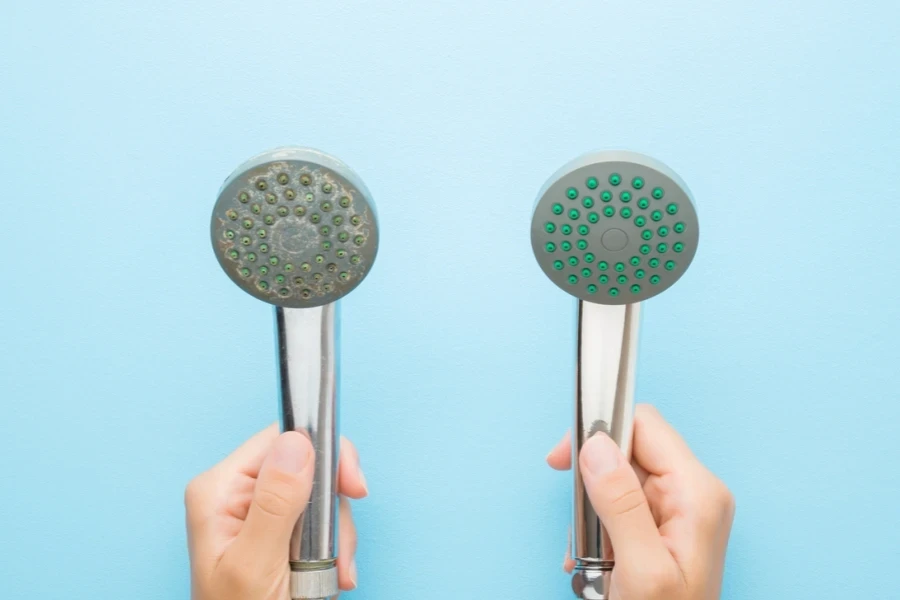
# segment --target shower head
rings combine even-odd
[[[583,155],[560,168],[541,188],[532,214],[531,237],[533,251],[540,267],[556,285],[577,299],[575,418],[573,430],[573,465],[577,465],[581,449],[590,437],[602,431],[617,443],[625,456],[630,458],[636,369],[642,302],[668,289],[684,274],[695,256],[699,237],[698,221],[691,193],[681,179],[669,168],[649,156],[625,151],[609,151]],[[573,521],[570,555],[576,564],[571,584],[575,595],[583,600],[609,600],[614,562],[614,547],[590,502],[580,470],[575,467]]]
[[[378,231],[374,203],[362,180],[344,163],[320,151],[296,147],[285,147],[259,154],[238,167],[221,187],[211,220],[211,237],[217,260],[228,276],[242,289],[256,298],[283,308],[310,308],[335,302],[358,286],[372,268],[378,250]]]
[[[378,249],[378,226],[373,200],[361,179],[340,160],[314,149],[286,147],[259,154],[236,169],[221,186],[211,220],[211,241],[219,263],[231,279],[247,293],[274,306],[278,368],[281,430],[304,432],[315,447],[315,470],[310,500],[294,528],[287,554],[291,568],[290,598],[306,600],[331,598],[339,593],[335,538],[338,449],[339,346],[338,301],[359,285],[372,268]]]
[[[684,274],[694,257],[698,241],[698,220],[691,194],[687,187],[673,171],[653,158],[628,151],[608,151],[584,155],[566,164],[547,181],[539,193],[532,217],[531,237],[534,254],[544,273],[560,288],[579,299],[598,304],[617,305],[637,303],[657,295],[672,285]]]

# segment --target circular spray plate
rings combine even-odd
[[[689,192],[673,172],[651,158],[632,153],[611,152],[598,154],[573,161],[571,168],[558,173],[546,184],[534,210],[531,235],[533,250],[541,269],[560,288],[582,300],[603,304],[627,304],[646,300],[669,288],[686,271],[696,252],[699,233],[697,215]]]
[[[374,261],[378,247],[377,230],[373,205],[361,185],[354,185],[353,173],[341,169],[338,161],[315,151],[298,150],[291,153],[271,152],[272,160],[256,160],[232,174],[221,190],[212,215],[211,230],[212,241],[219,263],[234,282],[251,295],[274,305],[293,308],[308,308],[334,302],[354,289],[368,273]],[[275,158],[287,155],[294,158]]]

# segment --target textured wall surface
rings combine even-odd
[[[360,590],[349,599],[568,598],[568,581],[561,571],[568,516],[569,478],[543,466],[544,454],[568,427],[572,386],[572,304],[542,276],[529,252],[528,215],[539,186],[560,164],[589,149],[622,147],[650,153],[680,172],[698,199],[703,230],[697,259],[685,279],[647,305],[639,377],[640,397],[657,405],[736,494],[739,508],[727,561],[725,599],[895,598],[898,542],[898,404],[900,124],[896,2],[784,0],[661,2],[163,2],[6,2],[0,20],[0,201],[3,207],[0,460],[0,588],[5,599],[188,598],[182,494],[185,483],[276,416],[271,312],[228,282],[208,247],[208,218],[218,187],[234,166],[258,151],[286,143],[312,145],[341,156],[362,175],[378,202],[384,242],[373,274],[343,305],[343,429],[360,447],[372,494],[355,510],[361,527]]]

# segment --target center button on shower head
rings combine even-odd
[[[278,224],[273,236],[273,242],[282,247],[289,252],[296,253],[300,253],[314,245],[318,237],[315,226],[307,222],[291,222],[290,219]]]
[[[613,252],[620,251],[626,247],[628,243],[628,237],[626,233],[620,229],[613,228],[606,231],[602,236],[601,243],[606,250]]]

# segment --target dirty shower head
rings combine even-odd
[[[697,215],[689,189],[672,170],[648,156],[627,151],[609,151],[584,155],[565,165],[546,182],[538,196],[532,218],[531,237],[534,254],[544,273],[560,288],[579,299],[597,304],[620,305],[644,301],[666,290],[684,274],[696,254],[699,234]]]
[[[306,148],[286,147],[265,152],[245,162],[228,177],[220,190],[212,215],[211,236],[216,257],[226,273],[241,289],[261,300],[284,308],[309,308],[324,305],[340,299],[359,285],[372,268],[378,250],[378,230],[374,203],[362,180],[344,163],[320,151]]]

